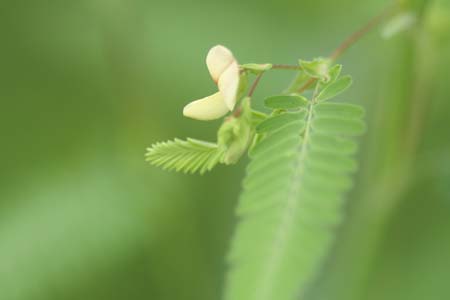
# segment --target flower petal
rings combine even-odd
[[[222,74],[219,79],[218,84],[219,91],[222,93],[225,103],[229,110],[233,110],[236,103],[237,93],[239,88],[239,84],[240,76],[239,67],[238,63],[234,60]]]
[[[206,63],[211,76],[216,83],[218,82],[220,77],[225,70],[235,61],[235,59],[231,51],[222,45],[218,45],[213,47],[209,51],[206,59]]]
[[[222,117],[227,114],[229,110],[224,101],[222,94],[218,92],[210,96],[192,102],[185,106],[183,110],[183,115],[187,117],[199,120],[213,120],[218,119]]]

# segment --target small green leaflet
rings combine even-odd
[[[280,124],[289,124],[289,123],[297,121],[304,118],[306,114],[306,111],[300,111],[302,112],[294,113],[284,113],[277,116],[272,117],[266,120],[259,124],[256,128],[257,133],[263,133],[272,131],[275,129],[279,128]]]
[[[310,76],[311,77],[316,78],[322,81],[326,82],[330,79],[329,72],[329,67],[330,61],[327,59],[321,58],[317,58],[312,61],[308,61],[300,60],[299,63],[301,67],[303,67],[304,72]]]
[[[353,119],[331,118],[316,118],[314,123],[312,127],[318,133],[322,132],[326,132],[337,136],[341,135],[350,136],[358,136],[365,132],[365,124],[362,120],[358,119]]]
[[[329,73],[330,78],[329,83],[331,83],[335,82],[338,77],[340,76],[342,69],[342,65],[338,64],[337,64],[330,68]]]
[[[352,118],[361,118],[365,115],[365,111],[361,106],[345,103],[326,102],[324,103],[318,103],[314,108],[315,113],[327,117]]]
[[[272,68],[272,64],[266,63],[268,64],[260,64],[251,63],[242,65],[241,66],[242,69],[247,70],[255,74],[259,74],[260,73],[271,69]]]
[[[352,82],[352,78],[349,76],[344,76],[329,85],[324,89],[322,90],[317,98],[319,102],[328,100],[329,99],[333,98],[338,95],[345,91],[345,90],[351,86]]]
[[[357,136],[362,134],[366,129],[365,123],[362,120],[365,113],[363,108],[359,106],[345,103],[335,103],[332,102],[328,103],[319,103],[314,106],[314,112],[317,117],[312,127],[318,132],[325,131],[337,135]]]
[[[304,97],[296,95],[276,95],[278,96],[273,96],[265,99],[264,101],[264,105],[268,108],[275,109],[296,109],[300,108],[305,107],[307,106],[308,100]]]

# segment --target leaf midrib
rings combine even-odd
[[[300,187],[300,178],[303,172],[304,161],[307,153],[307,145],[309,141],[314,104],[312,101],[308,106],[307,118],[304,133],[303,139],[298,150],[298,157],[296,161],[295,170],[290,182],[288,195],[285,207],[282,214],[282,220],[276,232],[274,245],[272,251],[269,253],[275,253],[269,258],[264,276],[261,282],[260,289],[258,289],[255,299],[261,300],[265,299],[270,294],[274,280],[272,280],[273,275],[283,255],[284,249],[283,245],[286,244],[287,238],[292,230],[292,225],[294,221],[295,213],[293,212],[297,209],[298,203],[298,191]]]

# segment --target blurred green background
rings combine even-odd
[[[236,220],[233,211],[240,189],[246,158],[234,167],[219,167],[205,176],[189,176],[161,171],[144,163],[145,148],[154,142],[180,136],[214,140],[218,122],[206,123],[182,118],[182,107],[190,101],[211,94],[215,89],[203,61],[209,47],[219,43],[231,48],[240,62],[295,63],[298,58],[308,59],[327,55],[350,33],[382,10],[387,1],[327,0],[228,1],[92,0],[66,1],[60,0],[0,2],[0,137],[0,300],[102,299],[203,300],[220,299],[226,267],[224,260]],[[414,28],[386,41],[377,28],[340,59],[345,71],[354,77],[354,85],[344,98],[366,106],[369,129],[360,152],[361,169],[347,208],[348,219],[339,231],[336,245],[319,278],[310,290],[308,298],[337,300],[362,299],[446,299],[450,297],[450,166],[450,5],[448,0],[405,2],[417,13],[418,21]],[[262,97],[280,92],[288,83],[293,73],[273,72],[264,78],[256,93],[255,102],[261,107]]]

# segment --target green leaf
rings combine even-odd
[[[305,113],[306,112],[300,112],[298,113],[284,113],[270,118],[266,120],[259,124],[256,128],[257,133],[263,133],[272,131],[280,129],[281,127],[289,124],[290,123],[300,120],[304,117]]]
[[[342,65],[341,64],[337,64],[330,68],[329,73],[330,78],[329,83],[331,83],[337,80],[341,73],[342,69]]]
[[[251,63],[247,64],[241,65],[241,68],[245,70],[247,70],[255,74],[259,74],[262,72],[264,72],[271,69],[272,68],[272,64],[266,63],[268,64],[260,64]]]
[[[161,167],[166,170],[171,170],[180,171],[186,173],[194,173],[198,172],[202,174],[210,170],[223,160],[224,153],[216,144],[189,138],[185,141],[176,138],[174,141],[160,142],[153,145],[147,149],[146,159],[150,164]]]
[[[338,153],[347,154],[354,154],[357,150],[357,143],[354,141],[348,139],[335,136],[331,136],[326,134],[322,134],[318,131],[311,139],[311,151],[319,150],[323,150],[334,149],[332,150]]]
[[[298,131],[302,130],[305,124],[304,120],[297,120],[297,121],[290,123],[279,129],[280,133],[276,135],[271,135],[271,138],[265,138],[259,141],[252,150],[249,154],[252,159],[257,156],[261,153],[263,153],[270,149],[275,148],[285,140],[286,133],[291,131],[294,126]]]
[[[286,112],[270,117],[259,125],[257,129],[264,134],[250,153],[251,161],[248,166],[237,211],[239,222],[228,258],[231,268],[227,277],[225,300],[291,300],[300,299],[311,282],[316,276],[320,267],[330,248],[335,234],[334,229],[341,220],[345,194],[353,185],[351,174],[358,168],[353,156],[358,146],[350,137],[361,133],[363,110],[353,105],[330,103],[319,103],[309,102],[308,109],[296,114]]]
[[[324,117],[326,118],[316,118],[313,123],[312,127],[315,131],[324,133],[328,133],[334,135],[343,135],[354,136],[361,135],[365,130],[365,123],[360,120],[349,119],[335,118],[330,118]]]
[[[350,118],[359,118],[363,117],[365,113],[364,109],[360,106],[344,103],[338,103],[322,102],[314,106],[314,110],[316,114],[322,117]]]
[[[264,105],[268,108],[275,109],[286,109],[284,110],[303,108],[307,106],[308,102],[308,101],[305,97],[297,95],[276,95],[278,96],[273,96],[265,99],[264,101]]]
[[[322,90],[317,98],[318,101],[325,101],[327,100],[335,97],[346,90],[346,89],[350,87],[352,83],[352,78],[349,76],[344,76],[342,77],[326,87],[326,88]]]
[[[299,61],[300,66],[304,69],[302,70],[311,77],[316,78],[320,80],[325,82],[329,81],[330,77],[329,70],[330,60],[328,59],[321,58],[317,58],[312,61],[308,61],[300,60]]]
[[[268,117],[268,115],[262,112],[254,110],[252,110],[251,113],[252,114],[251,119],[252,127],[255,127],[263,121],[267,119]]]

